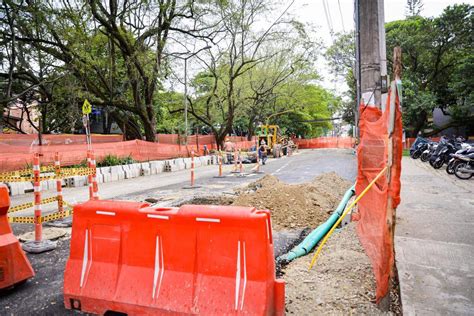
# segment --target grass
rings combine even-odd
[[[402,156],[410,156],[410,154],[409,149],[404,149],[403,152]]]

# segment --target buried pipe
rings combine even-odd
[[[289,252],[277,258],[277,261],[284,261],[288,262],[305,255],[309,253],[317,244],[327,233],[333,226],[342,214],[349,200],[355,193],[355,184],[349,189],[347,190],[338,206],[331,216],[329,217],[327,221],[320,225],[307,236],[301,243],[296,246]]]

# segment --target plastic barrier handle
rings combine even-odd
[[[312,268],[316,261],[324,245],[336,228],[347,214],[368,191],[383,174],[387,169],[389,167],[385,166],[379,173],[369,184],[361,193],[350,205],[338,219],[322,241],[320,245],[314,255],[311,261],[310,265],[308,269],[309,270]]]

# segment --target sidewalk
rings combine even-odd
[[[449,314],[474,315],[474,180],[463,181],[447,174],[444,169],[435,170],[427,163],[404,156],[402,163],[402,181],[401,204],[398,208],[395,241],[396,261],[400,283],[401,297],[404,315],[444,315]]]

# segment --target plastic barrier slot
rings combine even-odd
[[[154,208],[142,203],[115,201],[89,201],[74,207],[75,217],[73,223],[70,256],[66,266],[64,288],[64,300],[66,308],[101,314],[109,310],[129,314],[169,313],[216,315],[241,313],[255,315],[284,314],[284,281],[275,279],[275,273],[270,216],[269,211],[258,211],[254,208],[245,207],[186,205],[179,208]]]

